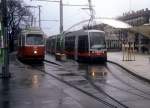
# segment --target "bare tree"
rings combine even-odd
[[[20,24],[24,24],[24,26],[30,26],[31,18],[32,20],[32,15],[28,8],[27,9],[22,0],[7,0],[8,14],[8,26],[9,42],[10,46],[15,46],[13,45],[14,43],[14,39],[16,39],[20,31],[23,26]],[[13,47],[10,47],[10,50],[13,50]]]

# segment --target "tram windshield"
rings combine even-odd
[[[29,45],[43,45],[44,43],[44,39],[42,35],[38,34],[28,34],[26,38],[26,44]]]
[[[94,50],[98,50],[105,49],[106,48],[105,41],[105,37],[104,33],[94,32],[95,33],[91,33],[89,34],[90,42],[90,49]]]

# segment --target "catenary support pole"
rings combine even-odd
[[[39,28],[41,28],[41,6],[39,4],[38,8],[39,6]]]
[[[3,33],[3,37],[4,47],[4,63],[2,67],[2,78],[10,78],[9,67],[9,56],[8,52],[9,54],[8,49],[9,51],[8,46],[8,21],[7,17],[8,19],[7,14],[7,1],[5,0],[1,0],[2,8],[2,24],[3,30],[2,28]]]
[[[60,0],[60,33],[64,32],[63,31],[63,5],[62,0]]]

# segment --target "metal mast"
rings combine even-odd
[[[63,5],[62,0],[60,0],[60,33],[64,32],[63,31]]]
[[[8,13],[7,8],[7,1],[6,0],[2,0],[1,2],[2,6],[2,21],[3,31],[2,29],[4,38],[3,40],[4,42],[4,63],[2,69],[2,77],[5,78],[9,78],[10,77],[9,68],[9,61],[8,46],[8,20],[7,11]]]
[[[92,6],[92,1],[90,0],[88,0],[89,5],[90,15],[89,25],[92,24],[90,25],[94,25],[95,21],[94,23],[95,15],[94,10]]]
[[[39,4],[38,8],[39,6],[39,28],[41,28],[41,6]]]

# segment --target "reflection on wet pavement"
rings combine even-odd
[[[9,81],[8,79],[0,80],[1,84],[0,89],[0,108],[32,108],[30,107],[37,108],[83,108],[81,104],[83,103],[79,104],[81,100],[77,101],[73,98],[69,96],[65,90],[69,88],[70,90],[70,88],[60,84],[60,83],[57,84],[55,80],[49,76],[33,68],[35,67],[39,68],[48,72],[63,79],[71,84],[81,88],[83,90],[91,93],[96,96],[98,96],[103,99],[111,102],[108,98],[108,97],[101,93],[93,87],[90,85],[89,81],[93,82],[96,85],[102,90],[106,92],[115,98],[125,103],[130,106],[134,106],[134,105],[138,99],[143,101],[148,105],[149,101],[146,97],[149,97],[149,95],[141,93],[140,91],[136,90],[130,86],[125,84],[122,80],[123,80],[134,85],[137,85],[148,93],[149,93],[149,86],[144,86],[146,85],[140,83],[139,84],[137,80],[128,79],[130,78],[126,75],[121,72],[123,71],[113,66],[108,65],[111,70],[113,74],[108,70],[106,65],[89,65],[85,64],[69,63],[64,63],[64,67],[60,67],[55,65],[49,64],[48,63],[43,66],[39,64],[37,64],[23,68],[23,66],[16,65],[16,63],[10,67],[13,68],[16,66],[16,70],[12,69],[13,76]],[[85,97],[80,96],[83,100],[88,107],[89,103],[87,102]],[[71,91],[71,95],[77,96],[76,95],[75,93]],[[60,97],[63,101],[61,105],[60,104]],[[94,105],[96,106],[91,108],[99,108],[99,106]],[[146,96],[144,97],[144,98],[139,95]],[[77,95],[81,95],[80,93]],[[130,102],[128,101],[131,100]]]
[[[86,90],[92,92],[92,93],[97,95],[100,94],[96,91],[94,92],[93,88],[87,83],[89,83],[88,81],[91,81],[101,90],[107,93],[111,96],[122,102],[128,103],[129,102],[131,104],[128,100],[132,100],[133,101],[132,105],[135,104],[134,100],[141,99],[145,99],[145,98],[149,100],[148,96],[146,94],[140,93],[141,92],[129,85],[133,85],[133,87],[135,82],[137,80],[133,81],[134,79],[130,79],[130,75],[126,74],[127,73],[123,70],[117,67],[111,66],[108,63],[105,65],[98,64],[98,65],[79,64],[74,66],[73,65],[68,63],[65,69],[66,70],[68,70],[67,73],[66,73],[62,75],[64,79],[64,80],[68,81],[72,84],[78,86],[84,90]],[[142,85],[138,82],[135,83],[138,83],[135,85],[140,85],[143,86],[143,83]],[[58,73],[61,73],[61,70],[57,73],[57,75],[61,75]],[[84,80],[80,77],[78,76],[82,76],[85,78]],[[147,88],[146,86],[143,88]],[[63,69],[62,73],[64,70],[63,68],[62,71]],[[137,92],[132,92],[135,91]]]
[[[39,83],[39,76],[37,75],[33,75],[32,80],[32,86],[34,87],[38,87]]]
[[[92,80],[98,80],[96,79],[101,80],[105,80],[107,76],[107,72],[108,74],[106,67],[102,65],[79,65],[78,69],[79,73],[81,70],[83,74],[84,72],[84,75],[87,79]]]

